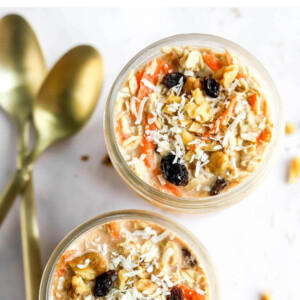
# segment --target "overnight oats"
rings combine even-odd
[[[117,96],[114,114],[116,139],[121,152],[131,170],[144,181],[158,190],[179,197],[197,198],[217,195],[226,191],[242,182],[253,173],[262,160],[265,150],[272,138],[273,125],[270,116],[268,99],[259,83],[245,64],[227,50],[219,52],[206,48],[187,46],[170,46],[161,48],[161,56],[150,60],[141,67],[131,70]]]
[[[206,273],[202,267],[202,263],[191,247],[174,232],[155,222],[151,221],[133,218],[116,220],[96,226],[82,234],[66,248],[56,264],[50,284],[50,300],[67,299],[90,300],[97,299],[162,299],[175,300],[179,299],[196,300],[206,300],[211,299],[211,290]]]

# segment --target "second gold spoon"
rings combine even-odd
[[[37,132],[37,141],[31,153],[24,158],[23,168],[16,172],[5,192],[0,199],[0,225],[13,201],[18,194],[24,187],[30,178],[30,173],[34,162],[44,150],[54,143],[67,138],[73,135],[83,127],[89,119],[95,108],[99,97],[103,81],[103,65],[101,56],[96,49],[90,46],[78,46],[67,53],[60,59],[48,74],[40,89],[34,102],[33,113],[34,124]]]

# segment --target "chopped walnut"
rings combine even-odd
[[[261,296],[261,300],[271,300],[271,296],[270,295],[268,292],[264,292]]]
[[[296,156],[290,161],[288,173],[288,183],[294,183],[300,176],[300,157],[298,156]]]
[[[288,135],[294,133],[295,129],[295,125],[292,123],[288,121],[287,120],[285,127],[285,134]]]

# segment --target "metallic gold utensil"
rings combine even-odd
[[[0,199],[0,222],[5,216],[2,212],[2,207],[9,207],[16,196],[30,179],[30,173],[34,162],[44,150],[54,143],[71,136],[81,129],[87,122],[95,108],[99,97],[103,81],[103,66],[102,59],[97,50],[90,46],[78,46],[67,53],[60,59],[48,74],[42,85],[34,102],[33,115],[34,123],[37,133],[37,141],[30,154],[25,157],[22,169],[16,172],[6,191]]]
[[[29,130],[32,113],[33,104],[33,100],[42,81],[46,74],[46,65],[37,39],[34,32],[31,27],[22,17],[15,15],[8,15],[0,20],[0,106],[7,114],[11,116],[17,125],[18,133],[18,146],[17,167],[22,168],[23,162],[23,158],[28,151],[29,137]],[[31,180],[30,180],[21,199],[21,225],[23,256],[26,297],[27,300],[34,300],[38,298],[39,285],[42,271],[40,256],[38,228],[33,195]],[[9,205],[2,207],[1,214],[5,214],[9,207]]]

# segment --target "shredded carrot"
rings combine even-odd
[[[237,79],[241,79],[242,78],[247,79],[247,77],[243,72],[239,70],[237,75],[236,78]]]
[[[145,68],[144,70],[142,70],[137,74],[136,78],[138,86],[138,91],[140,88],[141,81],[145,72]]]
[[[113,222],[111,222],[110,225],[111,231],[114,237],[117,238],[120,236],[120,228],[121,230],[119,222],[115,221]]]
[[[118,137],[121,141],[122,142],[127,138],[125,134],[124,133],[122,124],[120,120],[118,120],[117,123],[117,127]]]
[[[161,185],[160,190],[166,193],[171,194],[175,196],[180,197],[182,196],[181,192],[172,184],[168,182],[165,183],[167,184]]]
[[[154,142],[149,140],[148,136],[146,133],[144,134],[141,146],[141,154],[145,154],[146,156],[144,160],[144,162],[147,168],[154,169],[155,167],[155,147]],[[143,127],[145,132],[147,128],[148,129],[152,131],[156,129],[157,128],[155,124],[156,123],[148,124],[147,126],[147,121],[144,119],[142,122]],[[154,116],[151,114],[150,113],[149,118],[151,118]]]
[[[150,72],[148,72],[151,67],[152,62],[149,62],[145,68],[145,69],[139,72],[136,78],[137,79],[138,87],[137,97],[138,99],[136,102],[136,108],[137,112],[139,111],[140,103],[140,101],[144,99],[144,97],[147,97],[150,93],[154,92],[153,91],[150,87],[146,86],[144,82],[141,80],[145,80],[149,82],[155,86],[157,83],[159,75],[168,73],[168,71],[172,69],[170,65],[167,63],[161,60],[157,59],[157,66],[154,72],[154,74],[150,74]],[[133,115],[131,116],[135,119],[137,118]]]
[[[264,144],[265,143],[269,143],[271,140],[272,136],[272,132],[270,127],[266,127],[260,134],[257,138],[257,145],[260,146]]]
[[[205,295],[201,295],[194,290],[182,285],[178,287],[183,291],[184,295],[184,299],[189,300],[205,300],[206,298],[206,296]]]
[[[256,104],[257,100],[257,94],[254,94],[250,96],[248,100],[249,103],[252,108],[253,110],[253,108]]]
[[[150,141],[146,138],[149,136],[145,135],[144,136],[142,141],[141,150],[141,154],[145,154],[146,156],[144,160],[146,167],[151,169],[155,168],[155,146],[153,141]]]
[[[160,185],[160,191],[173,195],[179,197],[183,196],[176,186],[166,181],[167,182],[163,185],[161,185],[159,180],[158,177],[158,170],[156,169],[153,170],[153,174],[157,179],[157,180]]]
[[[248,100],[249,103],[252,109],[255,114],[258,114],[259,110],[259,99],[257,94],[254,94],[250,96]]]
[[[70,250],[66,252],[66,253],[62,255],[57,264],[56,271],[58,276],[63,276],[65,274],[66,270],[66,263],[72,259],[76,252],[76,250]]]
[[[228,122],[231,116],[232,111],[237,102],[237,97],[235,96],[233,96],[228,106],[225,111],[220,117],[220,125],[223,126],[227,125]]]
[[[215,72],[221,68],[222,66],[222,64],[220,60],[215,56],[211,54],[204,53],[203,56],[205,62],[209,67],[211,69]]]

